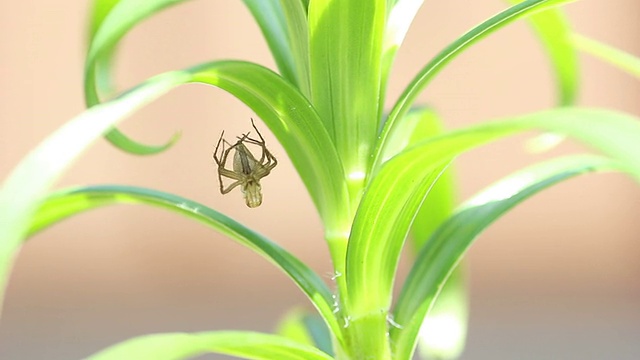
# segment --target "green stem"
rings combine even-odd
[[[333,263],[334,271],[332,278],[335,282],[337,287],[337,292],[336,305],[339,311],[343,310],[342,306],[344,299],[340,296],[346,296],[347,293],[346,288],[346,280],[344,275],[346,270],[346,255],[348,240],[348,232],[338,233],[332,236],[330,234],[327,238],[327,242],[329,247],[330,255]]]
[[[381,310],[380,312],[369,314],[356,319],[352,318],[348,318],[349,322],[346,325],[346,340],[350,350],[351,354],[350,360],[391,360],[391,355],[387,317],[389,313],[385,310]]]

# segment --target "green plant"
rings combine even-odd
[[[282,335],[233,332],[151,335],[128,341],[95,355],[91,359],[177,359],[212,351],[255,359],[411,359],[425,317],[439,306],[464,320],[464,307],[447,307],[435,302],[450,299],[444,305],[463,301],[463,282],[456,268],[468,247],[480,232],[508,210],[539,191],[568,178],[590,171],[620,170],[640,179],[640,124],[635,117],[614,111],[572,107],[576,94],[577,70],[574,43],[637,72],[639,67],[630,57],[573,36],[557,7],[570,0],[542,0],[510,1],[514,5],[472,29],[441,51],[413,79],[387,116],[383,108],[387,79],[396,52],[422,0],[331,1],[327,0],[244,0],[262,29],[280,71],[280,75],[252,62],[217,61],[159,75],[116,96],[110,81],[112,59],[119,40],[140,21],[181,0],[95,0],[91,21],[91,39],[86,62],[85,95],[89,109],[65,125],[26,157],[8,178],[0,193],[0,286],[4,290],[13,257],[23,241],[31,235],[74,214],[111,204],[136,203],[165,208],[202,222],[261,254],[282,269],[307,295],[324,322],[321,326],[331,344],[328,348],[306,335],[301,317],[292,316],[283,326]],[[103,133],[115,146],[135,154],[152,154],[168,149],[177,137],[160,146],[149,146],[132,140],[112,127],[139,108],[179,85],[195,82],[221,87],[244,102],[263,120],[284,147],[309,192],[321,218],[335,271],[335,293],[307,266],[273,242],[220,213],[194,201],[154,190],[127,186],[92,186],[48,192],[54,181],[79,154]],[[465,49],[513,21],[528,16],[551,56],[558,84],[558,108],[485,123],[461,130],[445,131],[431,108],[413,108],[416,97],[442,69]],[[457,155],[497,139],[536,128],[570,136],[600,150],[605,156],[582,155],[563,158],[536,165],[504,180],[454,210],[452,176],[447,168]],[[411,231],[416,252],[414,264],[396,300],[392,292],[400,252]],[[455,358],[460,348],[431,350],[435,356]]]

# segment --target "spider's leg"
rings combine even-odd
[[[261,134],[255,125],[253,118],[251,118],[252,127],[254,128],[261,140],[264,145],[265,141]]]
[[[223,140],[224,131],[222,131],[222,132],[216,146],[213,154],[213,158],[217,165],[218,164],[220,167],[220,160],[217,155],[218,151],[219,148]],[[224,155],[224,145],[223,143],[222,152]]]
[[[243,184],[242,183],[241,179],[231,184],[225,189],[224,188],[221,182],[220,186],[220,190],[223,195],[228,193],[239,185]]]
[[[242,181],[243,177],[235,172],[226,168],[225,167],[229,154],[238,144],[231,145],[225,140],[223,140],[223,151],[221,160],[216,159],[218,166],[218,175],[221,193],[225,194],[237,186],[235,183],[228,187],[225,192],[222,178],[223,176],[235,180]],[[229,145],[230,148],[224,149],[225,144]]]
[[[233,171],[229,170],[225,168],[219,168],[218,170],[219,176],[223,176],[234,180],[242,180],[243,178],[243,176]]]
[[[275,168],[278,163],[276,157],[265,148],[267,156],[269,160],[268,162],[268,166],[269,170]],[[272,161],[274,162],[271,162]]]
[[[250,139],[249,136],[250,132],[246,133],[241,135],[243,136],[236,136],[236,137],[240,143],[241,142],[242,142],[246,140],[246,139]]]

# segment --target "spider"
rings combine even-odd
[[[266,147],[265,141],[255,125],[253,119],[251,119],[252,126],[255,130],[260,140],[249,137],[249,133],[243,134],[233,145],[223,139],[224,131],[222,133],[217,143],[213,156],[214,160],[218,166],[218,176],[220,184],[220,192],[225,195],[235,188],[240,185],[247,207],[254,208],[260,206],[262,202],[262,196],[260,180],[270,174],[271,170],[277,165],[277,160],[269,151]],[[259,162],[245,145],[245,143],[260,146],[262,153]],[[233,171],[225,167],[229,155],[232,150],[236,150],[233,156]],[[222,177],[230,178],[235,181],[225,188],[223,182]],[[222,148],[220,154],[218,158],[218,150],[222,143]],[[225,150],[225,145],[230,146]]]

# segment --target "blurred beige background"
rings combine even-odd
[[[150,332],[237,329],[270,330],[278,317],[293,305],[308,303],[291,282],[260,257],[202,226],[157,209],[125,206],[104,209],[73,218],[33,238],[20,254],[11,279],[0,329],[0,359],[74,359],[131,336]],[[640,189],[620,174],[581,177],[529,200],[486,232],[470,252],[472,308],[469,344],[465,359],[640,359],[640,228]],[[331,270],[317,215],[295,171],[269,133],[267,139],[282,164],[264,182],[265,202],[259,209],[246,208],[239,192],[220,196],[211,151],[222,129],[231,134],[247,130],[252,112],[222,90],[200,86],[186,86],[175,91],[140,112],[122,127],[134,138],[155,144],[165,141],[175,130],[182,130],[182,139],[170,152],[147,158],[129,156],[100,141],[77,162],[59,185],[114,183],[139,185],[176,193],[209,205],[266,234],[326,275]],[[82,74],[86,1],[60,1],[0,1],[0,178],[4,178],[20,159],[46,136],[82,110]],[[422,96],[422,100],[435,106],[453,128],[489,119],[547,108],[553,104],[552,80],[545,57],[527,25],[519,22],[483,41],[451,64]],[[215,59],[243,59],[274,66],[258,28],[240,1],[196,1],[165,11],[134,30],[123,42],[117,76],[123,89],[157,73]],[[390,86],[389,104],[422,65],[451,40],[505,6],[500,0],[466,1],[426,1],[398,57]],[[640,55],[640,2],[632,0],[594,0],[572,3],[567,10],[578,31]],[[567,142],[549,155],[528,155],[521,147],[522,136],[465,155],[458,163],[462,199],[524,165],[547,157],[581,149]],[[620,109],[640,116],[640,82],[585,55],[582,104]]]

